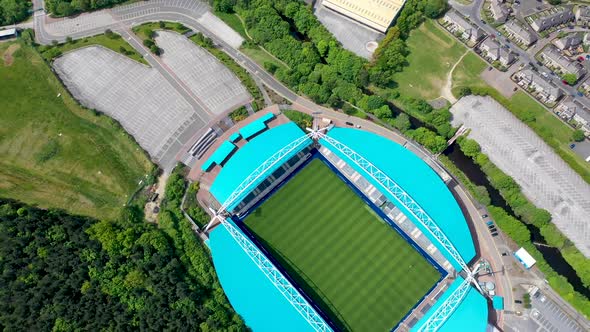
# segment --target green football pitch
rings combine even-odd
[[[388,331],[396,325],[439,279],[440,273],[422,257],[412,246],[387,224],[341,179],[319,159],[315,159],[245,219],[244,223],[304,290],[333,320],[340,329],[354,331]]]

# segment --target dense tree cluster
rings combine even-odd
[[[54,14],[58,16],[68,16],[78,12],[81,12],[93,10],[110,7],[123,2],[127,0],[45,0],[45,7],[48,12]]]
[[[28,16],[28,11],[31,5],[31,2],[27,0],[0,0],[0,26],[5,25],[14,24],[23,20]]]
[[[242,321],[232,310],[218,283],[206,252],[192,233],[184,233],[176,220],[164,230],[143,221],[143,216],[138,208],[126,208],[117,221],[98,221],[53,210],[47,211],[0,199],[0,285],[0,329],[41,331],[58,330],[197,330],[205,331],[222,330],[238,331],[246,329]],[[179,228],[177,233],[170,232],[169,227]]]
[[[319,21],[314,15],[310,6],[296,0],[211,0],[216,11],[238,13],[244,20],[247,31],[252,40],[247,42],[245,47],[262,47],[286,64],[288,68],[266,63],[265,68],[275,75],[279,80],[318,103],[341,108],[350,113],[355,114],[357,108],[403,130],[410,129],[405,118],[395,121],[395,115],[386,99],[397,98],[399,94],[376,96],[371,91],[372,86],[389,87],[392,83],[392,74],[402,70],[407,63],[406,58],[409,53],[404,41],[411,29],[415,28],[427,17],[436,17],[442,14],[447,7],[446,0],[408,0],[399,17],[375,54],[373,61],[369,62],[345,49]],[[425,116],[430,113],[434,113],[422,119],[433,127],[442,137],[427,129],[413,133],[412,137],[435,152],[441,152],[443,139],[454,132],[447,120],[448,114],[432,112],[432,107],[423,100],[411,100],[403,104]],[[431,119],[437,124],[430,124]]]

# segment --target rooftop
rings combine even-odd
[[[221,203],[225,202],[236,188],[259,166],[265,161],[282,148],[305,134],[295,123],[290,122],[285,124],[272,128],[258,135],[245,144],[242,148],[238,149],[222,168],[209,189],[210,193]],[[298,149],[291,151],[289,155],[294,155],[313,142],[309,138],[307,142],[300,145]],[[251,185],[252,189],[265,178],[261,177]],[[281,165],[273,165],[275,166],[268,170],[268,175],[272,172]],[[234,204],[229,206],[227,210],[231,210],[239,202],[239,198]],[[243,193],[242,198],[248,194]]]
[[[486,331],[488,312],[487,301],[475,288],[471,287],[466,296],[461,303],[444,324],[440,327],[439,332],[447,332],[464,331],[466,327],[469,327],[469,331]],[[418,331],[444,302],[452,295],[453,291],[457,289],[463,283],[464,279],[459,276],[449,287],[435,304],[426,314],[410,331]]]
[[[276,331],[278,327],[285,332],[313,331],[312,327],[269,279],[233,238],[223,225],[214,229],[210,234],[209,244],[215,269],[224,291],[235,310],[242,316],[246,324],[254,331]]]
[[[372,28],[384,33],[403,6],[406,0],[325,0],[321,3],[326,7],[358,21]]]

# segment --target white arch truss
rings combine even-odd
[[[448,319],[465,298],[471,288],[471,280],[468,278],[462,282],[458,288],[454,290],[452,294],[445,301],[429,318],[419,329],[419,332],[433,332],[438,330]]]
[[[462,302],[473,284],[478,291],[483,294],[482,290],[474,277],[474,273],[470,269],[450,240],[421,206],[400,186],[382,171],[369,161],[349,147],[335,139],[320,132],[313,132],[314,138],[321,139],[335,149],[347,156],[351,161],[362,169],[374,180],[381,184],[385,190],[395,198],[409,211],[447,251],[459,264],[467,276],[462,284],[453,293],[433,314],[424,325],[421,331],[437,331],[459,306]]]
[[[242,232],[224,218],[221,218],[221,222],[234,239],[266,276],[311,326],[315,331],[326,332],[331,332],[332,330],[328,324],[324,320],[301,294],[284,276],[274,265]]]
[[[386,174],[365,158],[344,144],[333,138],[319,132],[320,137],[331,146],[348,157],[351,161],[362,169],[374,180],[381,184],[386,191],[391,195],[410,212],[413,217],[424,226],[427,230],[459,264],[463,270],[470,274],[468,266],[452,243],[445,234],[423,208],[399,185]]]

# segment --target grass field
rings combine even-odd
[[[316,158],[284,186],[245,219],[246,224],[311,298],[344,330],[361,331],[388,331],[393,328],[434,284],[440,276],[439,272],[396,232],[379,217],[364,201],[321,161]]]
[[[102,218],[115,217],[146,173],[150,172],[152,165],[138,145],[108,117],[95,115],[91,112],[82,108],[72,99],[41,58],[31,47],[19,42],[0,43],[0,79],[2,85],[0,92],[0,170],[0,196],[16,199],[43,207],[61,208],[76,213]]]
[[[147,65],[147,61],[136,50],[117,34],[113,34],[113,38],[110,38],[103,34],[94,36],[72,41],[72,42],[60,44],[55,46],[41,46],[42,55],[46,60],[50,61],[54,59],[57,53],[53,52],[51,48],[56,48],[60,50],[62,54],[72,50],[92,45],[100,45],[121,54],[125,55],[134,60]]]
[[[449,71],[466,50],[461,44],[439,27],[435,21],[428,20],[417,29],[412,31],[409,38],[407,40],[407,44],[410,51],[408,58],[409,65],[402,72],[394,74],[394,79],[398,84],[398,89],[401,95],[405,96],[418,97],[428,100],[434,99],[441,96],[441,89],[444,85]]]

